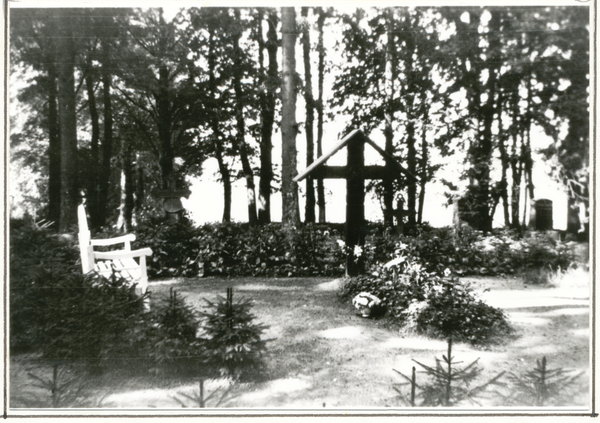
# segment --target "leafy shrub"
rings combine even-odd
[[[203,342],[205,361],[210,368],[217,369],[222,376],[229,376],[235,378],[240,378],[252,372],[259,371],[262,365],[262,355],[266,348],[266,341],[260,338],[267,326],[253,323],[255,316],[250,312],[251,302],[246,299],[234,302],[232,288],[228,288],[227,298],[220,297],[216,304],[206,300],[210,311],[202,313],[205,320],[203,327]]]
[[[394,235],[389,231],[379,228],[375,229],[367,239],[366,254],[366,262],[374,269],[377,263],[386,262],[397,256],[400,250],[408,253],[413,257],[417,258],[427,271],[441,273],[447,268],[459,275],[487,275],[510,274],[531,269],[550,268],[554,270],[560,268],[564,269],[574,263],[573,245],[556,240],[546,233],[536,233],[531,238],[521,239],[517,232],[510,230],[497,230],[487,234],[465,227],[457,231],[451,228],[434,229],[423,226],[418,228],[416,237]]]
[[[440,338],[452,337],[454,340],[478,344],[490,342],[495,337],[509,333],[510,329],[503,311],[488,305],[474,296],[468,285],[460,284],[457,278],[447,279],[440,278],[436,283],[435,289],[431,290],[428,296],[426,306],[421,309],[416,317],[417,330],[421,333]]]
[[[150,247],[153,253],[147,262],[149,278],[184,276],[196,276],[199,269],[195,260],[198,254],[199,246],[196,230],[189,219],[184,216],[177,223],[169,220],[155,218],[139,225],[136,229],[136,235],[135,248]]]
[[[199,228],[196,235],[199,246],[197,261],[201,275],[243,276],[332,276],[341,274],[344,269],[340,266],[341,258],[336,256],[339,249],[327,226],[317,225],[304,225],[292,230],[287,229],[281,224],[274,223],[258,227],[252,227],[247,224],[217,224],[205,225]]]
[[[161,221],[156,219],[138,226],[136,245],[152,248],[153,255],[148,264],[149,277],[198,276],[333,276],[343,273],[343,259],[327,225],[306,225],[290,230],[277,223],[254,227],[246,223],[230,223],[208,224],[195,228],[186,218],[178,222]]]
[[[137,230],[138,240],[136,245],[152,248],[154,253],[148,264],[150,277],[197,276],[339,276],[345,272],[347,251],[337,224],[308,224],[289,229],[278,223],[259,226],[252,226],[246,223],[228,223],[208,224],[195,228],[188,219],[184,218],[177,223],[154,219],[140,225]],[[546,234],[537,234],[534,239],[521,239],[516,232],[508,230],[496,230],[488,235],[465,226],[457,231],[452,228],[434,229],[425,225],[418,226],[415,236],[398,236],[391,229],[379,224],[370,224],[362,254],[367,269],[377,270],[377,263],[384,263],[397,256],[400,250],[408,252],[419,261],[428,272],[443,272],[447,267],[459,275],[475,274],[480,275],[509,274],[531,268],[550,267],[554,269],[567,267],[574,259],[568,244],[555,241]]]
[[[529,238],[525,238],[522,242],[523,258],[523,269],[533,269],[548,268],[553,270],[564,269],[575,263],[575,259],[572,245],[552,238],[544,233],[538,233]]]
[[[343,302],[351,299],[360,292],[367,292],[376,296],[381,299],[387,310],[388,317],[394,323],[400,325],[406,323],[407,314],[405,312],[412,301],[424,301],[426,297],[427,289],[425,285],[426,281],[425,274],[417,263],[403,261],[405,273],[395,278],[390,270],[380,265],[369,275],[361,275],[351,278],[347,278],[337,294]]]
[[[340,297],[344,302],[363,291],[368,292],[380,298],[388,311],[387,317],[391,324],[408,327],[428,336],[443,338],[452,337],[456,340],[477,344],[491,342],[493,338],[509,333],[510,329],[503,312],[484,303],[475,297],[468,285],[463,285],[456,277],[450,277],[451,272],[448,268],[443,276],[425,270],[408,252],[395,260],[396,273],[382,265],[370,275],[364,275],[346,280],[339,292]]]

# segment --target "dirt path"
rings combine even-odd
[[[258,321],[271,325],[264,337],[273,339],[269,344],[268,366],[269,382],[236,386],[236,396],[226,406],[245,408],[284,408],[289,409],[403,407],[392,386],[402,381],[393,369],[409,374],[414,363],[412,359],[431,365],[446,352],[447,343],[416,336],[403,336],[383,327],[381,322],[357,317],[351,306],[337,303],[336,292],[339,281],[326,281],[315,279],[245,279],[228,281],[215,279],[176,282],[177,290],[197,307],[202,307],[202,298],[214,299],[217,294],[223,294],[226,286],[233,285],[237,295],[251,298],[254,303],[253,311]],[[453,356],[466,364],[478,358],[483,370],[482,379],[487,379],[502,371],[520,374],[535,367],[536,361],[546,356],[550,368],[560,367],[584,372],[576,386],[565,391],[560,404],[579,409],[588,407],[589,399],[589,293],[587,273],[581,272],[554,288],[530,288],[517,279],[495,278],[468,279],[488,304],[505,309],[518,336],[504,344],[481,350],[465,344],[455,344]],[[162,389],[116,392],[105,399],[105,407],[144,408],[180,408],[181,404],[172,398],[179,392],[197,390],[196,384]],[[503,405],[494,397],[481,400],[478,409]],[[156,284],[150,289],[157,295],[169,289],[169,284]],[[220,382],[208,382],[207,392],[217,389]]]

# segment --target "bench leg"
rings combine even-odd
[[[144,286],[136,285],[135,290],[136,295],[141,296],[143,296],[146,292],[148,287]],[[149,297],[145,297],[143,301],[144,305],[144,310],[148,312],[149,310],[150,312],[150,301]]]

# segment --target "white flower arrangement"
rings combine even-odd
[[[372,314],[374,308],[382,305],[382,301],[374,295],[367,292],[361,292],[355,296],[352,301],[353,306],[360,312],[363,317],[370,317]]]
[[[361,257],[363,252],[363,248],[358,245],[357,244],[354,248],[353,254],[355,258]]]

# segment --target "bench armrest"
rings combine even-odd
[[[121,251],[99,252],[94,252],[94,257],[98,259],[111,260],[118,259],[131,258],[145,256],[151,256],[153,251],[149,248],[145,248],[141,249],[128,251]]]
[[[93,239],[89,241],[92,246],[108,246],[120,243],[135,241],[136,237],[134,234],[128,234],[119,237],[104,239]]]

